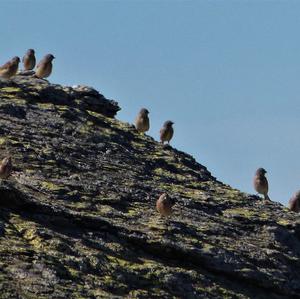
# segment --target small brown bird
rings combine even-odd
[[[172,207],[174,206],[175,202],[174,198],[170,198],[167,193],[162,193],[164,194],[161,194],[156,203],[156,208],[157,210],[161,215],[166,217],[172,214]]]
[[[298,191],[290,198],[289,202],[289,206],[290,210],[298,213],[300,212],[300,190]]]
[[[168,120],[169,121],[166,121],[160,131],[160,140],[163,145],[165,141],[167,141],[169,145],[169,143],[173,136],[174,130],[172,126],[174,123],[172,121]]]
[[[35,76],[39,78],[44,78],[49,77],[52,71],[52,62],[55,57],[51,54],[47,54],[38,64],[36,69]]]
[[[4,64],[5,65],[0,66],[0,77],[7,79],[9,79],[14,76],[15,76],[18,70],[19,62],[20,62],[20,58],[16,56],[11,59],[11,60]]]
[[[148,115],[149,113],[148,109],[142,108],[137,116],[135,120],[135,125],[136,129],[139,133],[143,133],[149,130],[150,124]]]
[[[24,70],[32,70],[35,66],[36,63],[35,52],[33,49],[28,49],[22,60],[24,66]]]
[[[261,168],[258,168],[255,174],[253,181],[254,189],[260,194],[264,195],[264,199],[266,200],[270,200],[269,196],[268,195],[268,182],[266,177],[265,176],[266,172],[267,173],[265,169]]]
[[[9,177],[12,171],[12,161],[10,156],[4,158],[1,163],[0,166],[0,178],[5,179]]]

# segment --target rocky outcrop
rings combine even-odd
[[[95,89],[87,86],[80,86],[80,85],[71,87],[67,86],[63,86],[56,84],[51,84],[47,81],[42,79],[33,78],[30,76],[34,72],[28,71],[30,72],[24,72],[23,76],[18,76],[13,80],[8,81],[6,80],[0,81],[0,96],[3,97],[12,96],[26,100],[27,104],[34,103],[52,103],[59,106],[66,105],[71,109],[88,110],[102,114],[108,117],[114,117],[120,109],[117,102],[107,99]]]
[[[17,76],[14,81],[0,81],[0,152],[2,157],[10,153],[13,157],[14,169],[12,178],[0,182],[0,298],[298,298],[300,289],[300,222],[298,216],[277,203],[266,204],[258,197],[245,194],[216,180],[205,167],[199,164],[189,155],[167,146],[163,146],[148,136],[138,134],[132,125],[121,122],[113,118],[119,108],[116,102],[107,100],[95,90],[87,87],[64,87],[26,76]],[[155,201],[162,192],[167,192],[178,201],[174,208],[174,215],[169,219],[161,219],[155,210]]]

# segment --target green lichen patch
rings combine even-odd
[[[48,181],[44,181],[40,183],[42,189],[45,190],[52,192],[65,192],[65,187],[62,185],[58,184]]]
[[[14,94],[18,93],[22,91],[21,88],[15,87],[1,87],[0,90],[1,93],[14,93]]]

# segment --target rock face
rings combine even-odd
[[[26,76],[17,76],[14,81],[0,81],[0,148],[1,158],[9,154],[13,155],[14,171],[11,179],[0,181],[0,298],[198,298],[299,298],[300,284],[300,223],[298,215],[275,203],[265,204],[257,197],[248,195],[217,181],[204,166],[197,163],[191,156],[170,147],[164,147],[149,136],[139,135],[134,128],[113,118],[119,108],[116,102],[107,100],[95,90],[85,87],[64,87]],[[176,199],[173,216],[169,219],[162,219],[155,210],[155,203],[161,192],[167,192]]]

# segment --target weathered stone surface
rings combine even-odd
[[[148,136],[139,135],[132,126],[112,118],[119,109],[115,102],[107,100],[95,90],[87,87],[64,87],[26,76],[18,76],[12,81],[0,81],[0,151],[2,156],[13,154],[14,172],[11,178],[0,182],[0,298],[236,298],[298,298],[300,289],[300,222],[298,216],[277,203],[264,204],[259,198],[243,193],[217,181],[204,166],[197,163],[191,156],[170,147],[164,147]],[[169,220],[162,220],[154,208],[157,197],[164,190],[177,199],[173,217]]]
[[[104,96],[94,89],[90,87],[84,86],[67,87],[55,84],[50,84],[46,80],[34,78],[32,76],[32,71],[28,71],[24,73],[24,76],[20,75],[9,81],[0,79],[1,97],[12,97],[25,99],[28,104],[37,102],[42,103],[52,103],[56,105],[68,105],[68,107],[83,110],[89,110],[100,113],[109,117],[113,117],[120,109],[117,102],[105,98]]]

